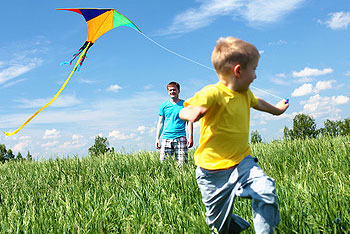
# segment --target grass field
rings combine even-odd
[[[205,223],[204,208],[201,202],[201,196],[195,180],[195,167],[192,160],[193,151],[190,153],[190,163],[182,168],[172,161],[163,164],[158,161],[159,154],[152,152],[141,152],[132,154],[115,153],[93,158],[88,157],[82,158],[56,159],[38,162],[10,162],[0,166],[0,233],[149,233],[210,233]],[[269,176],[275,178],[279,200],[281,219],[278,229],[279,233],[350,233],[350,137],[339,137],[285,142],[276,141],[270,144],[256,144],[252,146],[254,155],[258,157],[261,166]],[[246,199],[237,199],[233,210],[252,224],[251,211],[251,201]],[[255,233],[252,227],[243,233]]]

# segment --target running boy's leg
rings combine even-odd
[[[257,233],[273,233],[274,228],[276,228],[280,220],[279,212],[278,209],[277,198],[275,190],[275,181],[271,178],[266,175],[257,163],[257,159],[250,156],[248,156],[241,162],[237,168],[239,174],[245,174],[246,181],[237,192],[236,195],[243,197],[252,198],[253,219],[255,231]]]
[[[233,168],[221,170],[206,170],[197,166],[196,173],[197,182],[202,194],[202,200],[206,208],[206,221],[213,233],[220,234],[238,233],[248,228],[250,224],[240,217],[232,213],[236,190],[237,191],[241,184],[237,170]]]

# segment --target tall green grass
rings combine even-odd
[[[195,180],[195,169],[191,151],[189,164],[181,167],[174,161],[159,163],[159,154],[152,152],[140,152],[132,154],[109,154],[95,158],[82,158],[54,159],[38,162],[11,162],[0,166],[0,233],[210,233],[205,222],[205,209],[201,202],[201,196]],[[350,215],[350,137],[336,137],[311,140],[284,142],[276,142],[269,144],[256,144],[252,146],[254,154],[259,159],[259,163],[268,175],[275,178],[279,199],[281,222],[278,228],[279,233],[349,233]],[[234,212],[251,222],[251,201],[244,199],[236,199]],[[254,233],[254,228],[250,227],[245,233]]]

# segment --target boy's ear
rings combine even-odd
[[[241,67],[240,64],[237,64],[233,66],[233,73],[235,77],[239,77],[240,75],[240,71]]]

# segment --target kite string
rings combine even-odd
[[[12,132],[9,133],[5,132],[3,133],[7,136],[11,136],[15,134],[19,131],[28,123],[38,114],[44,109],[52,103],[59,95],[63,90],[70,79],[75,70],[84,54],[85,54],[88,47],[88,45],[81,54],[78,60],[69,76],[64,83],[61,88],[57,93],[52,100],[42,107],[36,112],[23,124],[16,130]],[[89,43],[90,45],[90,42]]]
[[[179,57],[184,59],[201,66],[210,70],[216,72],[216,70],[212,68],[198,62],[194,60],[182,55],[175,52],[169,49],[155,41],[143,33],[136,30],[138,32],[150,41],[152,42],[159,47]],[[280,97],[269,92],[256,87],[252,85],[249,86],[251,87],[266,94],[268,94],[278,99],[286,99],[281,97]]]
[[[182,55],[175,52],[158,43],[146,35],[141,32],[139,32],[139,33],[152,42],[161,48],[179,57],[189,61],[206,68],[215,72],[215,69],[212,68],[198,62]]]

